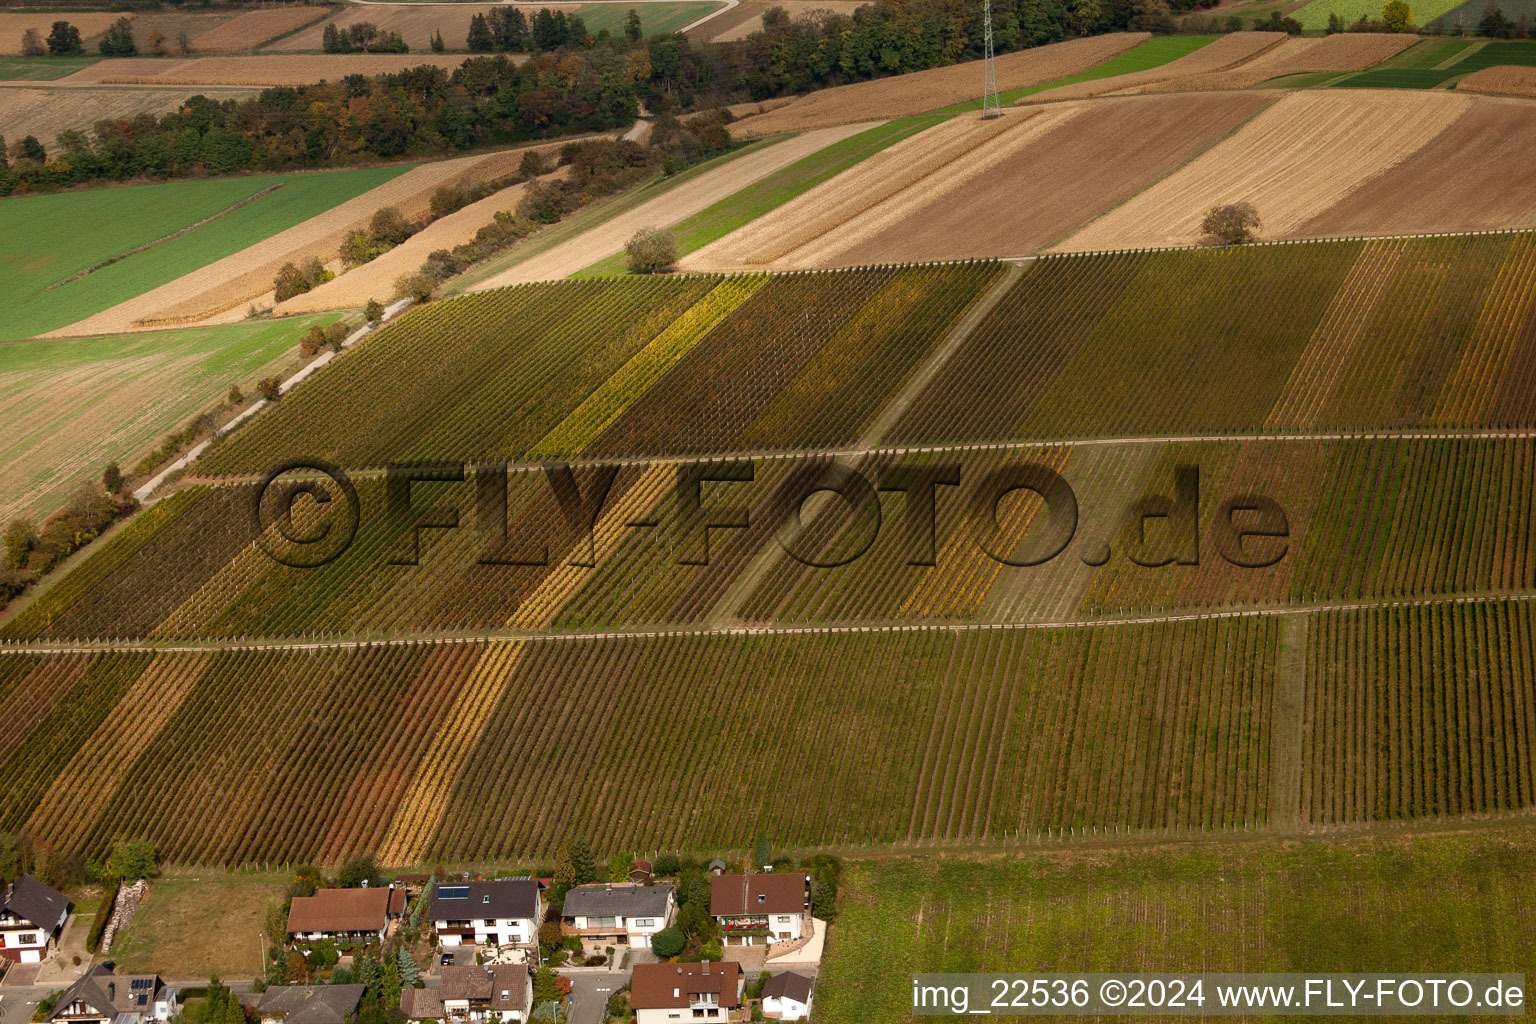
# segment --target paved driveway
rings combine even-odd
[[[573,984],[572,993],[574,1002],[569,1015],[570,1024],[606,1024],[606,1005],[608,998],[626,983],[626,975],[620,972],[609,972],[598,974],[569,974]]]

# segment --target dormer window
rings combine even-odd
[[[490,898],[489,894],[484,894],[482,898],[482,904],[490,904]]]
[[[760,904],[764,904],[766,901],[766,894],[762,893],[757,895],[757,902]]]

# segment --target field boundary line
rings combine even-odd
[[[205,226],[245,206],[258,201],[283,188],[285,183],[279,182],[266,187],[195,223],[164,236],[98,262],[44,288],[45,293],[76,281],[115,263],[157,247]]]
[[[509,472],[541,472],[552,464],[579,467],[615,465],[619,466],[682,465],[745,461],[785,461],[801,459],[854,459],[931,454],[1040,450],[1060,448],[1215,443],[1301,443],[1339,441],[1520,440],[1536,439],[1536,427],[1503,429],[1481,428],[1432,428],[1395,430],[1254,432],[1214,434],[1158,435],[1045,439],[1003,442],[972,442],[861,448],[803,448],[704,454],[665,454],[603,457],[578,455],[565,459],[553,457],[536,461],[506,461]],[[261,480],[264,474],[248,473],[196,478],[197,486],[241,486]],[[383,465],[346,468],[352,479],[382,478],[388,470]]]
[[[1536,589],[1503,593],[1448,595],[1415,599],[1389,598],[1323,602],[1299,605],[1176,612],[1053,621],[1009,622],[838,623],[795,625],[682,626],[670,628],[601,631],[495,630],[470,633],[363,638],[250,640],[169,643],[130,639],[50,643],[35,641],[0,640],[0,654],[77,655],[106,652],[182,653],[349,650],[425,645],[484,644],[511,640],[564,642],[629,639],[664,639],[706,636],[745,637],[851,634],[950,633],[1066,630],[1277,617],[1304,617],[1316,614],[1452,606],[1526,603],[1536,601]]]
[[[1361,235],[1318,236],[1251,241],[1237,246],[1216,246],[1194,243],[1183,245],[1136,247],[1057,252],[1042,251],[1032,255],[1041,259],[1058,259],[1141,253],[1181,252],[1206,249],[1220,249],[1358,242],[1425,239],[1434,238],[1486,236],[1531,233],[1533,229],[1528,227],[1477,230]],[[1024,256],[1004,256],[997,259],[1010,260],[1028,258]]]

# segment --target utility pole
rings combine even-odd
[[[989,119],[1001,116],[1001,108],[996,79],[992,20],[990,0],[984,0],[984,71],[985,77],[982,104],[982,119]]]

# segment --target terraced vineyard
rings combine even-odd
[[[541,857],[578,832],[600,849],[733,848],[765,833],[787,846],[1014,840],[1061,833],[1162,834],[1521,811],[1535,807],[1530,600],[1536,590],[1536,234],[1515,234],[1046,258],[1020,269],[982,261],[791,274],[619,279],[526,286],[430,304],[401,319],[286,396],[195,465],[204,477],[149,507],[0,627],[0,827],[93,857],[125,829],[144,833],[176,863],[269,864],[375,854],[389,864]],[[286,460],[320,457],[351,470],[359,504],[356,537],[317,568],[277,563],[304,546],[252,521],[254,478]],[[1061,536],[1040,495],[1009,489],[1021,464],[1058,473],[1076,495],[1079,522],[1057,557],[1027,565]],[[409,508],[391,506],[384,463],[512,462],[413,485]],[[1284,512],[1285,536],[1235,539],[1223,524],[1257,494]],[[910,479],[954,463],[959,482],[936,486],[934,532],[912,529]],[[806,487],[853,473],[868,481],[875,502],[803,504]],[[299,501],[290,539],[318,528],[327,507]],[[1169,529],[1142,532],[1132,510],[1162,507]],[[1199,504],[1182,495],[1191,465],[1199,472]]]
[[[384,848],[395,862],[547,855],[575,829],[605,847],[642,849],[681,843],[738,847],[765,831],[796,843],[867,843],[929,837],[1006,837],[1092,826],[1138,829],[1240,827],[1262,822],[1266,791],[1266,731],[1277,627],[1271,619],[1042,632],[816,634],[411,645],[306,652],[247,650],[201,653],[5,656],[0,662],[7,720],[0,827],[32,833],[60,849],[97,849],[126,827],[149,836],[174,861],[233,864],[340,858]],[[601,722],[579,742],[566,742],[539,722]],[[714,771],[720,760],[751,746],[755,756],[725,780]],[[101,744],[131,717],[135,733],[127,745]],[[53,712],[25,714],[51,693],[60,701]],[[777,728],[786,719],[822,722],[815,730]],[[572,794],[566,802],[533,799],[550,790]]]

